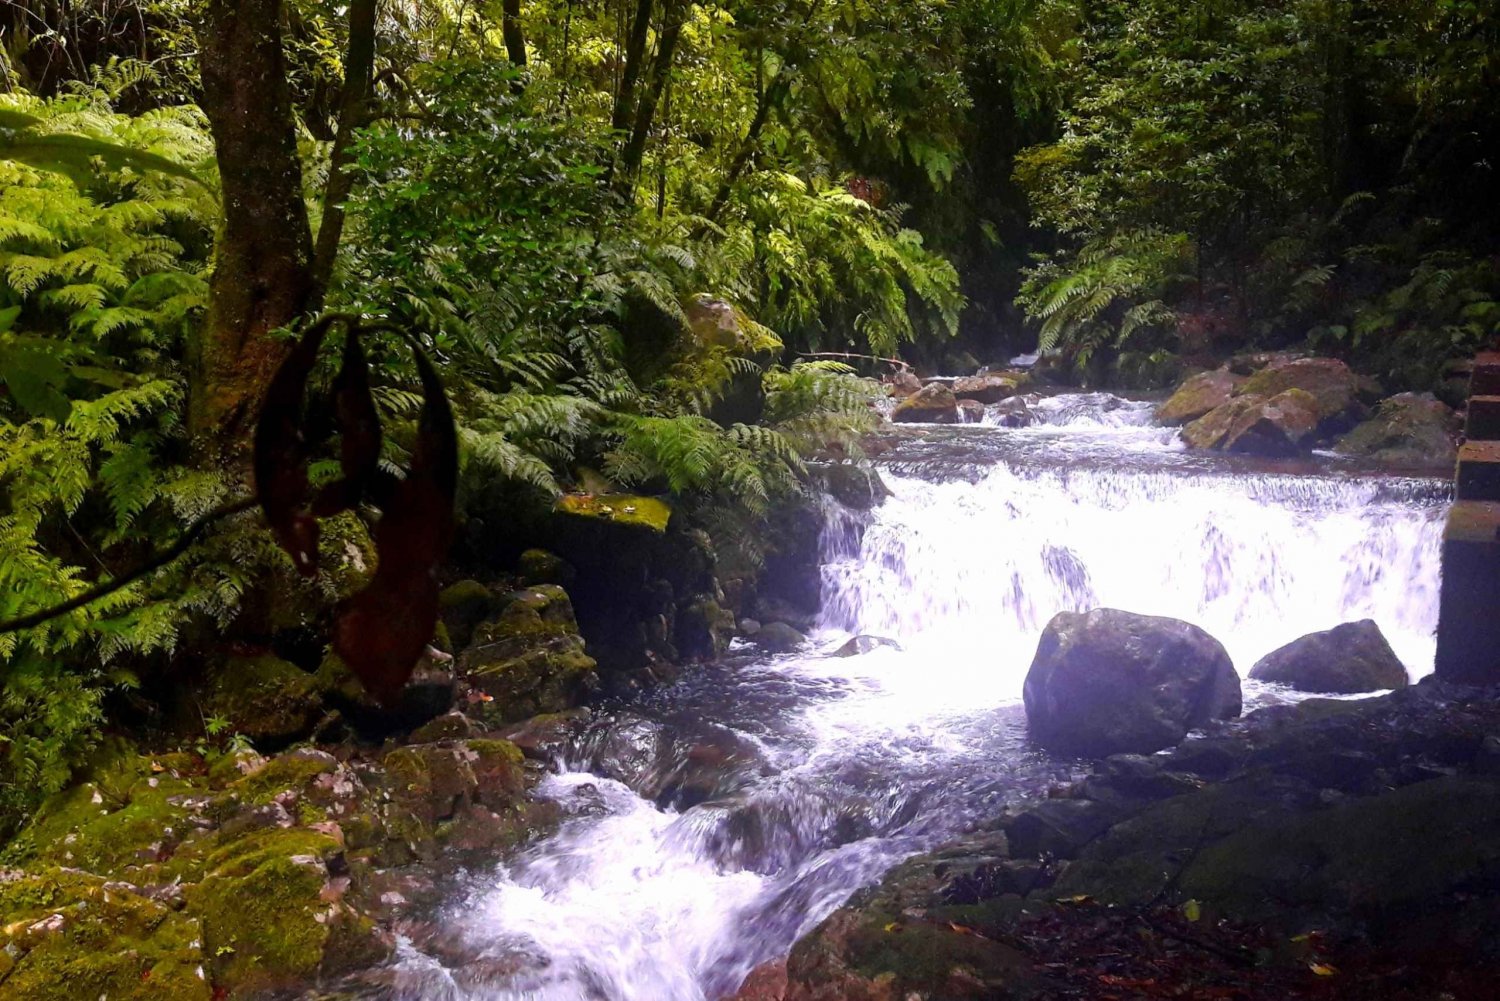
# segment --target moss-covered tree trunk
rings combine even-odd
[[[222,188],[224,222],[217,242],[208,316],[190,354],[190,424],[199,452],[206,457],[231,457],[246,447],[261,393],[283,355],[285,345],[267,335],[306,310],[313,288],[311,230],[304,200],[282,41],[282,0],[205,0],[198,25],[204,107],[214,135]]]

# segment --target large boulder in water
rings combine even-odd
[[[1239,396],[1187,425],[1181,432],[1182,439],[1191,447],[1261,455],[1279,456],[1295,454],[1314,441],[1319,424],[1317,400],[1305,391],[1292,388],[1269,399],[1257,396]]]
[[[1221,445],[1225,451],[1262,455],[1280,456],[1296,454],[1315,432],[1319,422],[1317,401],[1311,394],[1299,389],[1291,389],[1243,411],[1231,425]]]
[[[1024,685],[1024,699],[1031,734],[1043,747],[1060,752],[1101,757],[1122,752],[1149,753],[1180,742],[1190,729],[1239,714],[1242,706],[1240,682],[1224,646],[1197,626],[1179,620],[1102,608],[1083,613],[1061,612],[1051,620],[1044,631]]]
[[[895,422],[936,423],[956,423],[959,419],[957,399],[949,387],[940,383],[932,383],[925,386],[918,392],[904,399],[892,411],[891,420]]]
[[[1304,636],[1268,654],[1255,664],[1250,673],[1252,679],[1279,683],[1306,692],[1352,694],[1405,687],[1409,682],[1406,670],[1375,623],[1370,620],[1361,620]]]
[[[1008,371],[1000,371],[955,379],[953,386],[953,393],[957,398],[977,401],[982,404],[992,404],[1016,395],[1029,380],[1025,373]]]
[[[1370,458],[1401,465],[1451,467],[1456,459],[1456,441],[1461,424],[1455,411],[1429,393],[1402,393],[1381,402],[1372,418],[1358,426],[1336,444],[1336,450],[1343,454]]]
[[[1367,411],[1359,400],[1368,383],[1341,361],[1327,358],[1305,358],[1271,364],[1248,378],[1238,387],[1237,395],[1271,399],[1294,388],[1310,394],[1316,402],[1317,416],[1321,431],[1326,435],[1339,433],[1353,426]]]
[[[1244,377],[1235,375],[1226,368],[1194,375],[1181,384],[1171,397],[1157,409],[1155,416],[1158,422],[1167,425],[1180,425],[1195,421],[1229,402],[1236,388],[1244,382]]]

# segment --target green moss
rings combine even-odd
[[[273,758],[262,768],[230,785],[227,789],[243,802],[255,805],[262,805],[272,802],[277,795],[288,790],[304,790],[319,776],[336,770],[337,762],[325,756],[297,752]]]
[[[288,662],[270,655],[250,658],[234,658],[219,667],[203,700],[203,713],[230,721],[238,732],[253,740],[288,742],[308,732],[323,712],[317,679]]]
[[[301,829],[259,831],[236,839],[209,856],[206,863],[208,874],[187,892],[187,912],[202,922],[205,951],[212,959],[216,983],[232,992],[274,988],[304,980],[317,972],[331,931],[325,915],[328,907],[319,897],[328,876],[324,862],[341,851],[336,839]]]
[[[198,925],[191,918],[98,877],[68,870],[47,869],[0,882],[0,911],[5,931],[0,932],[0,952],[13,956],[9,970],[0,974],[0,1001],[69,1001],[107,997],[115,1001],[196,1001],[210,997],[210,986],[201,974],[203,959]]]
[[[190,828],[188,809],[173,800],[199,788],[187,779],[175,778],[166,770],[153,774],[151,757],[116,758],[93,770],[94,778],[52,797],[38,812],[37,817],[24,833],[30,857],[42,862],[81,868],[103,875],[121,876],[129,868],[166,857]]]
[[[555,510],[568,515],[606,521],[615,524],[637,526],[664,534],[673,511],[666,502],[650,497],[625,494],[568,494],[556,501]]]

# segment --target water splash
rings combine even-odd
[[[1042,626],[1056,611],[1106,605],[1194,620],[1224,642],[1241,670],[1287,639],[1355,618],[1375,618],[1415,677],[1431,670],[1441,518],[1448,498],[1442,482],[1363,476],[1319,466],[1284,469],[1183,452],[1173,431],[1150,426],[1150,406],[1087,393],[1035,403],[1039,424],[1029,429],[923,428],[910,431],[883,460],[893,497],[869,515],[831,505],[824,540],[824,611],[815,651],[710,668],[597,721],[539,793],[556,799],[568,818],[559,831],[501,869],[475,877],[471,892],[442,915],[440,933],[409,942],[364,995],[384,1001],[714,1001],[731,993],[756,965],[779,956],[856,891],[911,854],[928,849],[1076,769],[1028,748],[1018,693]],[[706,740],[736,760],[687,810],[662,785],[685,770]],[[851,633],[885,634],[903,644],[847,659],[823,656]]]

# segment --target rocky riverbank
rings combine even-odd
[[[1500,704],[1490,692],[1428,682],[1358,702],[1322,699],[1258,710],[1241,721],[1216,724],[1171,751],[1151,756],[1119,755],[1095,763],[1084,780],[994,819],[954,844],[907,862],[831,916],[782,963],[758,970],[736,997],[744,1001],[870,1001],[1078,998],[1487,998],[1500,965]]]

